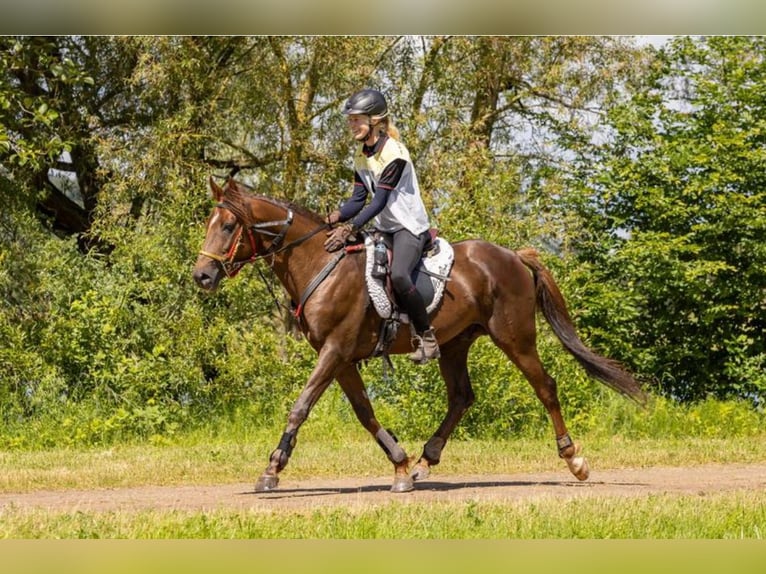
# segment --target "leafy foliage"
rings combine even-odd
[[[698,41],[678,38],[661,56],[645,84],[628,102],[610,109],[609,120],[615,137],[597,151],[573,200],[583,219],[575,245],[577,259],[584,265],[577,278],[584,298],[580,319],[594,338],[640,371],[655,376],[662,393],[684,401],[715,397],[746,397],[761,405],[766,391],[764,333],[766,326],[765,272],[766,213],[764,135],[766,108],[764,43],[760,38],[712,38]],[[620,286],[619,297],[611,286]]]
[[[4,445],[97,444],[134,437],[158,442],[217,417],[248,415],[264,426],[281,421],[311,371],[316,354],[294,335],[289,319],[254,273],[243,273],[213,296],[202,295],[189,276],[210,206],[205,187],[208,176],[233,172],[258,190],[325,213],[345,197],[351,180],[350,143],[339,106],[352,90],[366,85],[383,89],[414,160],[434,222],[448,240],[480,237],[512,247],[532,244],[545,252],[589,344],[658,381],[658,390],[677,401],[694,402],[709,395],[762,401],[764,385],[763,166],[764,85],[763,40],[758,38],[679,39],[664,53],[635,49],[627,38],[522,37],[7,37],[0,40],[0,286],[5,304],[0,310],[0,439]],[[514,367],[488,342],[473,348],[470,364],[478,400],[457,432],[465,438],[548,433],[546,414]],[[374,362],[364,372],[381,419],[398,431],[425,436],[439,424],[446,402],[438,372],[401,363],[389,381]],[[561,399],[572,427],[591,430],[600,423],[592,413],[605,391],[585,377],[543,328],[540,345],[547,366],[560,383]]]

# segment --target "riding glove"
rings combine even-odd
[[[327,239],[324,244],[324,248],[329,252],[333,252],[338,250],[344,246],[346,242],[353,232],[353,226],[350,222],[339,226],[331,230],[327,234]]]
[[[339,210],[335,210],[329,214],[328,215],[325,220],[325,222],[331,225],[333,225],[339,222],[341,216],[341,212]]]

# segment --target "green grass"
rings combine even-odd
[[[371,539],[535,539],[545,538],[632,539],[763,539],[766,526],[766,492],[718,494],[703,497],[691,496],[652,495],[640,498],[599,498],[580,500],[560,500],[553,497],[507,503],[473,501],[458,503],[415,504],[392,501],[383,505],[353,510],[335,507],[307,512],[216,511],[202,513],[173,511],[51,513],[38,510],[26,512],[11,508],[0,511],[0,538],[113,538],[150,539],[168,538]]]
[[[739,491],[704,495],[663,494],[635,497],[538,498],[500,503],[478,499],[459,502],[420,502],[394,497],[382,504],[351,509],[334,507],[306,510],[219,510],[208,511],[154,510],[65,512],[15,507],[12,503],[0,508],[0,538],[141,538],[378,539],[567,539],[571,538],[726,539],[763,539],[766,528],[766,491]],[[267,429],[246,415],[208,421],[194,429],[151,440],[58,448],[36,447],[34,437],[0,452],[0,493],[15,493],[49,490],[241,483],[253,484],[281,436],[280,420]],[[660,400],[642,412],[622,401],[609,401],[569,418],[573,438],[582,444],[593,472],[606,469],[766,462],[765,415],[736,403],[707,402],[685,409]],[[393,469],[379,447],[344,408],[331,401],[317,410],[301,429],[296,449],[282,477],[292,479],[390,476]],[[433,476],[456,474],[483,475],[554,471],[569,475],[558,455],[549,426],[526,428],[527,435],[498,439],[450,440]],[[403,448],[411,455],[419,456],[424,440],[401,435]]]

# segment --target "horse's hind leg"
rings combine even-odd
[[[557,383],[545,370],[539,357],[535,343],[536,338],[534,318],[529,321],[515,322],[517,328],[521,325],[528,326],[517,330],[516,337],[506,337],[492,329],[490,333],[493,340],[505,353],[523,373],[549,414],[554,428],[559,456],[564,459],[573,475],[580,480],[586,480],[589,475],[589,468],[586,459],[579,454],[580,447],[571,440],[563,418],[557,392]]]
[[[448,402],[447,413],[438,429],[426,443],[420,458],[411,471],[411,475],[414,480],[423,480],[430,475],[430,467],[439,463],[441,454],[447,440],[465,413],[475,400],[475,396],[470,381],[467,366],[468,352],[477,335],[471,332],[467,332],[442,346],[441,358],[439,360],[440,371],[446,383]]]
[[[408,472],[409,459],[406,453],[390,432],[382,427],[375,417],[372,405],[366,392],[363,381],[355,365],[350,365],[337,374],[336,378],[351,404],[358,419],[376,440],[394,465],[395,473],[394,480],[391,491],[397,493],[408,492],[414,489],[413,481]]]

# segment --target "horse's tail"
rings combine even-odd
[[[580,339],[567,309],[565,301],[552,275],[539,259],[537,251],[533,249],[524,249],[517,252],[521,260],[533,273],[536,289],[536,299],[540,309],[554,332],[568,352],[572,354],[588,374],[599,380],[611,388],[641,404],[645,403],[647,397],[638,382],[616,361],[600,356],[587,347]]]

